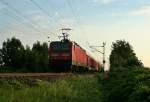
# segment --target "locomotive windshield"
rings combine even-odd
[[[59,42],[52,42],[50,45],[51,50],[54,51],[69,51],[69,43]]]

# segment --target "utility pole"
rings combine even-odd
[[[103,47],[102,45],[103,49],[103,54],[102,52],[103,56],[103,68],[105,68],[105,62],[106,64],[105,55],[105,48],[106,44],[107,43],[103,42]]]
[[[105,55],[105,51],[106,41],[105,43],[104,41],[102,46],[88,46],[96,52],[98,52],[102,54],[103,56],[103,68],[105,68],[105,62],[106,64]],[[102,47],[103,49],[103,51],[98,50],[97,48],[99,48]]]
[[[47,36],[48,42],[50,42],[50,38],[51,37]]]

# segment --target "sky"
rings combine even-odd
[[[96,59],[101,61],[102,57],[100,53],[93,52],[88,46],[94,45],[99,46],[104,42],[106,42],[106,60],[108,64],[109,55],[111,51],[111,44],[117,40],[125,40],[129,42],[132,46],[135,52],[138,57],[144,64],[146,66],[150,67],[150,53],[149,55],[150,49],[150,16],[150,0],[0,0],[0,47],[2,47],[2,43],[8,38],[15,37],[20,39],[24,45],[31,45],[38,40],[38,41],[45,42],[59,40],[59,36],[61,33],[61,28],[71,28],[69,39],[76,42],[81,46],[86,49],[88,53],[95,57]],[[99,50],[103,50],[100,47]],[[47,38],[49,35],[50,39]]]

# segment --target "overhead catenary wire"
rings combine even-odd
[[[88,46],[96,52],[98,52],[102,54],[103,56],[103,67],[105,70],[105,62],[106,64],[105,55],[105,51],[106,41],[105,43],[104,41],[102,46]],[[103,51],[98,50],[97,48],[98,48],[101,47],[103,48]]]
[[[43,13],[49,17],[49,22],[54,21],[54,20],[51,19],[55,16],[50,15],[45,9],[43,9],[44,8],[39,5],[36,1],[33,0],[30,0],[36,7],[39,8]],[[60,19],[62,19],[63,18],[63,16],[60,16]],[[59,20],[55,20],[57,23]],[[54,8],[57,11],[56,9]],[[50,1],[49,1],[50,2]],[[51,3],[50,4],[51,4]],[[61,17],[62,17],[62,18]]]
[[[37,23],[34,22],[35,22],[29,19],[28,19],[28,17],[25,16],[18,10],[11,5],[10,5],[6,2],[4,0],[0,0],[1,3],[12,9],[10,9],[17,13],[18,15],[21,16],[23,19],[27,20],[33,28],[38,31],[41,32],[38,28],[41,28]],[[39,27],[37,28],[37,27]],[[36,26],[35,26],[36,25]]]
[[[28,21],[28,26],[27,27],[30,26],[30,29],[32,28],[34,31],[36,31],[37,33],[40,33],[43,34],[44,32],[46,33],[44,29],[41,31],[40,29],[41,29],[40,25],[38,25],[37,23],[34,22],[35,22],[29,19],[28,19],[28,17],[24,16],[23,14],[11,5],[8,4],[8,3],[2,0],[0,2],[8,7],[11,8],[11,11],[14,11],[16,14],[18,14],[21,18],[23,18],[24,20]],[[16,17],[13,17],[17,21],[20,23],[20,21]],[[49,33],[54,35],[54,33],[53,32],[49,32]],[[37,25],[35,26],[35,25]],[[37,27],[39,27],[37,28]],[[10,16],[10,15],[9,15]],[[40,29],[39,29],[40,28]]]
[[[34,0],[30,0],[36,7],[40,9],[43,13],[49,17],[49,21],[50,23],[54,21],[51,19],[55,16],[51,15],[45,10],[36,2]],[[56,21],[56,20],[55,19],[55,21]]]
[[[53,5],[53,2],[50,0],[45,0],[49,2],[48,3],[53,10],[58,13],[57,15],[59,18],[60,19],[56,21],[60,21],[61,25],[61,28],[66,28],[67,25],[69,28],[70,23],[69,25],[69,22],[63,22],[64,19],[64,21],[69,18],[65,18],[63,14],[65,13],[62,14],[59,12],[60,10],[61,9]],[[59,35],[58,38],[60,39]],[[62,8],[61,10],[63,10]]]
[[[85,30],[84,32],[82,25],[81,27],[79,27],[81,24],[81,22],[79,22],[79,16],[78,16],[76,12],[75,14],[75,9],[74,9],[72,4],[71,4],[70,0],[66,0],[66,2],[69,7],[70,8],[73,15],[76,21],[76,24],[79,28],[82,34],[85,34]],[[89,41],[85,41],[85,44],[87,42]],[[83,39],[85,40],[85,38]],[[85,37],[85,36],[84,35],[84,37]]]
[[[10,11],[6,8],[5,9],[7,12],[7,13],[3,13],[3,15],[5,15],[9,17],[15,21],[17,23],[19,24],[17,25],[21,25],[22,27],[22,25],[27,27],[32,30],[38,32],[36,33],[41,33],[37,31],[34,27],[27,23],[22,22],[21,24],[20,20],[15,16],[12,16],[12,15],[8,13]]]
[[[76,12],[75,14],[75,9],[74,9],[72,4],[71,4],[70,0],[66,0],[67,4],[71,10],[72,14],[73,14],[74,18],[76,21],[77,26],[81,25],[79,21],[79,16],[78,16]],[[85,33],[81,27],[80,31],[81,29],[82,33]]]
[[[78,25],[78,18],[74,10],[72,5],[69,0],[66,0],[67,4],[70,8],[73,15]]]
[[[51,8],[53,8],[54,11],[58,13],[59,18],[58,22],[60,20],[65,20],[65,17],[60,13],[59,12],[60,9],[59,9],[53,5],[52,4],[51,0],[47,0]]]
[[[13,27],[11,26],[12,25],[12,23],[11,23],[8,21],[7,24],[3,25],[3,27],[7,28],[7,29],[9,28],[9,29],[13,29],[14,30]],[[18,25],[19,23],[15,21],[13,18],[4,13],[0,13],[6,16],[7,16],[16,22],[16,23],[13,23],[13,26],[15,24],[15,25]],[[21,33],[24,33],[21,31]],[[3,31],[1,30],[1,31]],[[18,23],[18,24],[17,23]],[[15,29],[16,30],[16,29]]]
[[[24,27],[23,23],[20,22],[17,18],[13,16],[8,13],[8,12],[10,11],[6,8],[4,8],[0,10],[2,11],[6,10],[7,12],[7,13],[5,12],[0,12],[1,15],[4,15],[8,17],[14,21],[16,22],[14,23],[13,22],[13,26],[15,23],[16,26],[20,25],[19,26],[20,28],[23,24]],[[8,20],[6,21],[8,21],[6,25],[6,23],[1,25],[4,25],[2,27],[6,28],[10,30],[10,29],[14,30],[18,32],[21,32],[23,34],[25,32],[21,31],[22,27],[19,31],[18,28],[18,27],[15,29],[13,28],[14,26],[12,28],[12,23]],[[25,25],[25,26],[31,28],[29,27],[30,25],[29,26]],[[33,26],[31,26],[31,27],[32,27]],[[32,28],[32,30],[33,30],[33,29]],[[1,31],[2,31],[2,30],[1,29]],[[16,23],[17,23],[17,24],[16,24]]]
[[[74,8],[70,1],[72,1],[72,0],[66,0],[67,6],[68,5],[76,21],[77,26],[79,27],[80,30],[81,30],[81,33],[86,34],[85,31],[83,29],[86,29],[81,26],[79,27],[79,25],[81,25],[81,22],[79,22],[79,15],[77,15],[77,13],[76,13]],[[82,39],[84,39],[86,44],[88,41],[87,42],[88,39],[87,36],[82,37]],[[98,51],[99,53],[102,53],[99,51],[95,49],[93,50]],[[89,46],[87,45],[87,47],[86,47],[88,50]],[[76,6],[75,8],[77,8]],[[91,50],[89,50],[91,52]],[[92,55],[93,55],[94,53]],[[77,10],[76,10],[77,11]],[[86,37],[86,38],[85,37]],[[86,40],[85,39],[86,39]]]
[[[2,31],[5,29],[2,29],[5,28],[6,28],[10,30],[15,30],[15,31],[23,33],[24,32],[22,32],[17,29],[17,30],[11,27],[13,26],[9,26],[12,24],[10,22],[8,22],[4,24],[3,23],[3,28],[2,28],[1,26],[0,28],[1,30],[0,31],[1,33],[5,33]]]
[[[35,7],[37,7],[49,17],[50,17],[50,18],[54,16],[49,15],[47,11],[46,11],[37,3],[33,0],[29,0],[35,5],[37,6]]]
[[[29,1],[42,11],[45,15],[47,15],[49,19],[49,23],[53,22],[54,20],[51,19],[55,16],[50,15],[46,10],[45,10],[36,2],[33,0],[29,0]],[[54,34],[52,35],[57,36],[52,32],[49,33]],[[59,21],[55,20],[55,23]]]

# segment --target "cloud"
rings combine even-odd
[[[53,17],[50,17],[46,15],[39,10],[33,10],[25,12],[25,16],[26,14],[27,16],[28,17],[30,21],[32,21],[33,24],[34,22],[35,28],[39,29],[39,26],[41,30],[46,31],[44,30],[49,31],[50,29],[51,27],[52,29],[52,24],[55,25],[54,22]],[[56,15],[55,13],[54,16]]]
[[[91,0],[96,3],[108,4],[119,1],[123,1],[121,0]]]
[[[2,9],[6,8],[6,6],[1,4],[0,5],[0,10],[4,10]]]
[[[127,13],[123,12],[115,12],[111,13],[111,16],[150,16],[150,5],[145,5],[141,7],[137,9],[136,7],[135,9],[125,12]]]
[[[145,15],[143,16],[148,15],[150,15],[150,5],[145,5],[147,6],[144,6],[139,9],[129,12],[128,15],[135,16],[140,16]]]

